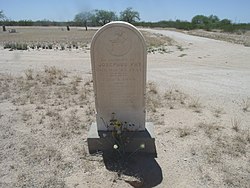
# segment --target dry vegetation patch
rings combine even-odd
[[[85,49],[83,50],[89,49],[89,45],[94,34],[97,30],[91,30],[86,31],[82,28],[73,27],[69,32],[63,27],[16,27],[16,33],[12,33],[4,32],[6,33],[1,33],[0,38],[0,44],[3,45],[4,49],[17,50],[43,50],[47,49],[52,50],[52,49],[57,50],[64,50],[81,49]]]
[[[188,31],[188,35],[189,34],[197,36],[205,37],[214,39],[219,40],[225,41],[238,44],[241,44],[247,47],[249,47],[250,45],[250,31],[248,31],[245,33],[231,33],[219,32],[217,31],[211,32],[203,30],[191,30],[193,31]]]
[[[77,27],[72,27],[70,31],[68,31],[63,27],[15,27],[17,32],[15,33],[8,33],[10,32],[1,33],[0,38],[0,43],[5,49],[16,50],[59,50],[71,50],[76,49],[85,50],[89,50],[91,40],[97,30],[98,29],[90,29],[85,32],[85,28]],[[172,52],[166,47],[176,44],[174,40],[166,36],[159,34],[151,33],[146,31],[142,31],[146,41],[148,53],[156,53],[154,52],[163,53],[168,53]]]
[[[8,115],[8,109],[1,108],[1,112],[5,112],[1,124],[2,133],[1,142],[1,176],[8,177],[11,181],[3,180],[1,185],[22,187],[64,187],[65,185],[63,178],[76,171],[87,168],[84,164],[89,160],[86,159],[87,153],[85,149],[86,145],[83,138],[86,138],[87,127],[94,120],[94,110],[92,84],[92,80],[84,80],[79,77],[70,77],[66,72],[55,67],[45,67],[43,71],[37,72],[30,69],[25,71],[23,76],[19,77],[3,74],[0,75],[0,88],[1,92],[0,97],[1,101],[1,105],[8,103],[11,110]],[[67,153],[63,153],[64,149],[66,149]],[[72,147],[77,148],[72,151]]]
[[[103,158],[99,155],[93,156],[88,154],[86,141],[88,128],[95,117],[92,79],[76,75],[72,75],[65,71],[54,67],[44,67],[43,71],[35,71],[31,69],[24,71],[23,75],[18,77],[7,74],[0,74],[0,118],[1,122],[0,143],[0,178],[0,185],[4,187],[67,187],[66,180],[70,177],[82,178],[88,187],[93,186],[93,182],[100,182],[105,181],[108,186],[128,186],[131,182],[140,185],[143,179],[107,171],[103,162]],[[147,116],[149,120],[154,122],[157,133],[158,154],[162,155],[169,147],[172,152],[176,152],[176,156],[180,161],[182,152],[174,149],[180,147],[190,152],[190,158],[185,158],[185,162],[192,161],[190,168],[197,168],[202,185],[208,185],[215,187],[222,183],[227,187],[247,187],[249,180],[249,174],[250,138],[250,130],[242,130],[241,126],[234,121],[231,126],[226,127],[222,125],[221,121],[217,121],[224,110],[217,108],[211,113],[217,114],[214,122],[209,123],[205,121],[191,126],[186,123],[177,125],[181,119],[176,119],[175,126],[171,127],[166,125],[170,118],[166,113],[183,113],[183,110],[188,112],[190,119],[199,117],[206,113],[205,107],[198,98],[187,95],[175,86],[167,88],[162,92],[156,83],[148,81],[146,90]],[[99,180],[100,174],[105,175]],[[237,124],[237,128],[231,128]],[[78,186],[77,182],[73,186]],[[162,146],[158,144],[162,142]]]
[[[170,53],[173,51],[171,51],[166,47],[174,45],[176,42],[172,39],[164,35],[160,34],[152,33],[145,31],[141,31],[144,37],[145,37],[147,48],[148,53],[155,53],[157,52],[162,54],[165,53]]]

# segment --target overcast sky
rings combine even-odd
[[[121,11],[128,7],[132,7],[139,12],[142,21],[176,20],[177,19],[191,21],[192,17],[199,14],[205,15],[207,16],[212,14],[217,15],[220,19],[227,18],[237,23],[241,22],[250,23],[250,0],[0,0],[0,10],[3,10],[7,17],[13,20],[19,20],[23,19],[30,20],[38,20],[47,19],[57,21],[69,21],[74,19],[74,15],[82,11],[87,11],[97,9],[111,10],[116,12],[119,16],[120,11]]]

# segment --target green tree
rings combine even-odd
[[[131,8],[133,7],[129,7],[124,10],[125,11],[120,12],[120,20],[125,21],[131,23],[133,23],[140,20],[140,17],[139,12],[136,11]]]
[[[227,19],[222,19],[220,22],[221,25],[230,25],[231,24],[231,20]]]
[[[2,28],[5,33],[6,30],[6,26],[5,28],[6,21],[6,17],[3,11],[1,9],[0,11],[0,25],[2,25]]]
[[[221,20],[215,15],[210,15],[208,18],[210,23],[217,23]]]
[[[209,18],[207,16],[201,15],[197,15],[193,17],[191,22],[193,23],[191,24],[200,25],[205,25],[209,23]]]
[[[0,10],[0,20],[2,21],[6,19],[6,17],[3,11],[4,10]]]
[[[115,13],[116,12],[111,11],[101,10],[95,10],[95,19],[97,23],[97,24],[102,25],[104,25],[112,21],[114,21],[118,19]]]
[[[87,32],[88,21],[89,22],[91,22],[93,18],[93,13],[91,12],[82,12],[77,14],[76,13],[74,20],[77,24],[77,25],[81,25],[80,26],[84,25]]]
[[[231,20],[227,19],[223,19],[220,21],[219,28],[226,32],[234,32],[238,29],[239,30],[240,28],[236,28],[238,27],[234,24],[232,24]],[[242,28],[244,28],[243,26]]]

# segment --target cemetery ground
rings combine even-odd
[[[17,33],[0,33],[1,48],[0,53],[0,181],[0,187],[153,187],[249,187],[250,175],[250,50],[244,43],[238,44],[190,35],[180,32],[158,29],[143,29],[143,33],[146,39],[148,47],[147,90],[147,120],[155,123],[156,145],[158,156],[155,160],[161,169],[162,178],[155,172],[146,159],[140,157],[140,162],[131,159],[128,166],[140,164],[142,169],[128,173],[128,169],[124,169],[118,173],[108,167],[102,155],[89,155],[86,141],[88,128],[95,119],[93,91],[89,47],[93,34],[97,31],[92,28],[87,32],[82,28],[72,28],[69,32],[61,28],[16,28]],[[246,43],[250,40],[247,35],[243,39]],[[17,51],[16,46],[26,49]]]

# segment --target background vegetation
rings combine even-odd
[[[101,26],[112,21],[120,20],[128,22],[133,24],[137,26],[148,27],[174,28],[179,29],[189,30],[198,29],[203,29],[209,31],[216,29],[222,30],[226,32],[234,32],[238,31],[245,32],[246,30],[250,30],[250,23],[232,23],[232,21],[228,19],[220,19],[218,16],[214,15],[207,16],[203,15],[197,15],[192,18],[191,22],[187,21],[183,21],[178,19],[174,21],[172,20],[164,20],[157,22],[150,22],[140,21],[140,16],[139,12],[130,7],[128,7],[118,15],[114,11],[102,10],[96,10],[81,12],[75,15],[74,20],[65,22],[61,22],[46,20],[47,19],[35,21],[29,20],[22,20],[16,21],[8,19],[5,15],[3,11],[0,11],[0,25],[11,26],[85,26],[86,30],[88,26]]]

